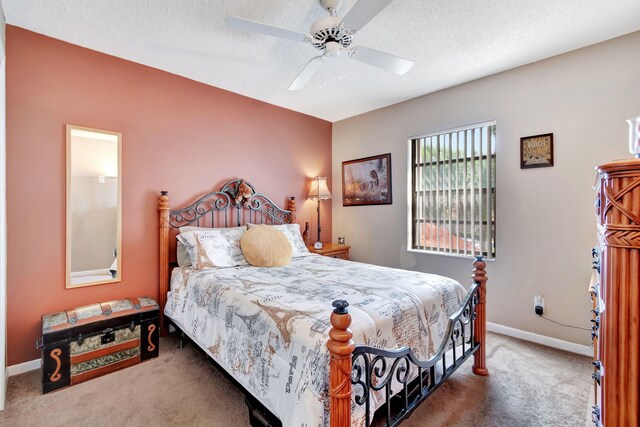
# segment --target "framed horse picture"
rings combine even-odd
[[[391,158],[391,153],[379,155],[342,162],[342,190],[343,206],[377,205],[386,204],[392,204]]]

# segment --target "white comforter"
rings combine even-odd
[[[425,359],[434,353],[442,341],[448,318],[459,306],[465,294],[464,288],[456,281],[441,276],[382,267],[313,255],[293,259],[289,266],[274,268],[241,267],[195,270],[191,268],[176,268],[172,274],[171,288],[165,313],[259,400],[281,419],[284,426],[328,426],[328,373],[329,359],[327,345],[332,300],[344,299],[349,302],[354,342],[387,349],[410,346],[419,358]],[[354,423],[360,425],[364,416],[363,406],[355,406]],[[382,404],[372,395],[374,408]]]

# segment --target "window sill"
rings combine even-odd
[[[408,248],[406,252],[427,255],[445,256],[448,257],[465,259],[470,260],[477,258],[471,255],[465,255],[450,253],[431,251]],[[483,257],[483,260],[492,262],[496,260],[496,258]]]

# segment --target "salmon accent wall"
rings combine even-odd
[[[315,228],[315,203],[304,199],[309,188],[308,177],[325,174],[331,180],[331,123],[203,84],[165,72],[60,41],[15,27],[7,26],[7,199],[8,245],[8,366],[38,358],[34,343],[40,335],[40,319],[42,314],[100,301],[143,295],[157,297],[158,269],[157,195],[160,190],[168,190],[173,208],[194,200],[194,196],[218,189],[229,179],[242,177],[285,208],[287,196],[296,196],[298,203],[298,222],[311,221],[312,232]],[[123,132],[123,214],[122,283],[65,290],[65,123]],[[322,207],[323,236],[328,240],[331,235],[331,203],[325,202]]]

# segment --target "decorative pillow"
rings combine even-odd
[[[230,267],[248,265],[242,253],[239,242],[242,236],[245,232],[244,228],[223,228],[204,231],[191,231],[177,236],[178,241],[182,243],[190,257],[191,263],[196,269],[200,269],[208,267]]]
[[[286,265],[290,263],[292,252],[292,247],[284,233],[273,227],[266,225],[258,225],[249,229],[242,237],[240,241],[242,252],[248,263],[257,267],[277,267]]]
[[[179,240],[177,240],[176,254],[177,262],[180,267],[188,267],[192,265],[190,256],[189,256],[183,243]],[[192,231],[207,231],[223,229],[236,229],[245,230],[248,228],[246,226],[225,228],[211,228],[192,226],[184,226],[179,228],[179,233],[186,233]]]
[[[311,255],[308,249],[304,243],[300,230],[300,225],[296,223],[291,224],[285,224],[269,225],[267,226],[272,227],[284,233],[292,247],[292,258],[303,256]],[[263,224],[248,224],[249,229]]]

